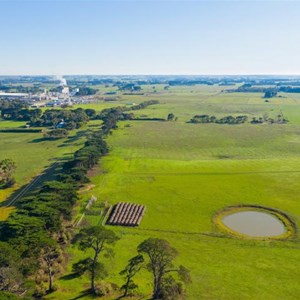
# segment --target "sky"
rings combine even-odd
[[[176,74],[209,75],[242,74],[275,74],[300,75],[300,1],[250,1],[242,0],[238,1],[216,0],[207,1],[195,0],[141,0],[137,1],[125,0],[0,0],[0,75],[42,75],[95,74],[100,75],[123,74]]]

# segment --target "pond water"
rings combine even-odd
[[[266,237],[277,236],[285,233],[285,228],[283,224],[279,219],[272,215],[264,212],[252,211],[243,211],[235,213],[225,216],[222,220],[223,224],[232,230],[236,232],[250,236],[257,237]]]

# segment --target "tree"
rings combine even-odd
[[[61,251],[58,246],[54,240],[48,240],[44,245],[41,250],[40,257],[39,256],[40,270],[41,272],[37,275],[41,276],[46,275],[48,283],[48,292],[52,292],[54,290],[53,286],[54,276],[61,271],[60,263],[62,262],[62,256]]]
[[[16,167],[16,165],[14,161],[10,159],[5,159],[1,161],[0,162],[0,187],[6,187],[10,186],[14,184],[13,172],[15,171]]]
[[[153,299],[162,299],[164,291],[164,285],[166,280],[170,277],[169,273],[173,272],[177,272],[182,280],[187,283],[190,281],[189,271],[181,265],[178,270],[178,268],[174,268],[173,260],[177,257],[178,253],[176,249],[170,246],[170,244],[166,240],[155,238],[149,238],[141,243],[138,247],[138,252],[147,255],[149,259],[149,261],[147,265],[147,269],[152,272],[153,278]],[[185,274],[182,278],[181,274]]]
[[[121,288],[121,290],[124,290],[123,298],[127,296],[129,291],[131,291],[137,288],[137,285],[134,283],[133,278],[141,269],[143,267],[144,259],[142,255],[138,255],[129,260],[128,264],[120,273],[120,275],[125,277],[125,283]]]
[[[267,90],[265,93],[263,98],[271,98],[276,96],[277,95],[277,91],[275,90]]]
[[[104,273],[104,265],[99,262],[99,258],[102,253],[107,256],[109,256],[113,254],[112,246],[115,244],[118,238],[113,231],[107,229],[102,226],[92,226],[94,227],[85,228],[81,229],[79,233],[76,238],[79,244],[79,249],[84,251],[88,249],[93,249],[93,255],[91,264],[90,268],[91,278],[91,290],[94,294],[96,292],[96,288],[95,281],[98,276]]]
[[[87,116],[91,119],[95,118],[96,116],[96,111],[93,109],[85,109],[85,112]]]
[[[173,121],[175,117],[176,116],[172,113],[169,113],[167,117],[168,122],[169,121]]]
[[[176,280],[171,276],[167,276],[167,277],[163,279],[162,286],[162,291],[161,298],[165,300],[172,300],[183,299],[185,296],[185,291],[182,283],[180,282],[176,282]]]
[[[44,134],[44,136],[45,138],[54,139],[66,138],[68,135],[68,131],[65,129],[56,129],[49,131]]]
[[[23,277],[21,272],[19,268],[21,261],[18,253],[14,249],[14,248],[7,243],[3,242],[0,242],[0,291],[3,291],[16,293],[22,291],[24,291],[22,286],[23,284]]]

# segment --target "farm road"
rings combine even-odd
[[[13,194],[8,197],[6,201],[2,202],[0,206],[3,207],[7,207],[12,206],[21,198],[28,195],[30,192],[39,186],[44,182],[53,179],[55,175],[57,169],[59,165],[59,163],[55,162],[57,163],[54,163],[49,167],[45,169],[42,173],[34,178],[27,184],[23,186],[14,192],[13,193]]]

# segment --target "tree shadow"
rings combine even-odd
[[[80,277],[80,275],[76,273],[72,273],[65,275],[61,277],[60,278],[60,279],[65,281],[74,279]]]
[[[38,138],[34,139],[27,143],[38,143],[48,140],[46,138],[42,137],[43,138]]]
[[[91,295],[92,295],[91,290],[92,289],[87,289],[85,290],[81,292],[80,291],[80,295],[75,297],[69,300],[73,300],[80,299],[86,296]]]
[[[66,141],[65,141],[60,145],[57,147],[63,147],[70,146],[70,145],[75,143],[75,142],[80,140],[81,138],[85,136],[90,132],[92,131],[89,130],[83,130],[85,131],[80,131],[75,134],[74,136],[68,137]]]

